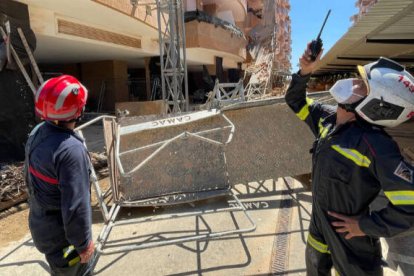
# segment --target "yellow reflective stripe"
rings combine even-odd
[[[78,256],[68,262],[69,267],[70,266],[73,266],[79,262],[80,261],[80,257]]]
[[[401,190],[399,191],[384,191],[384,192],[387,197],[391,202],[394,205],[414,205],[414,191],[405,190]]]
[[[323,128],[320,136],[322,137],[320,138],[325,138],[329,130],[329,128]]]
[[[323,126],[322,123],[324,121],[321,117],[318,124],[319,130],[319,134],[321,134],[323,129],[325,128]]]
[[[67,258],[72,251],[75,250],[75,247],[72,245],[69,246],[63,249],[63,257],[66,258]]]
[[[367,156],[361,154],[361,153],[354,149],[343,148],[338,145],[332,145],[332,148],[338,152],[342,155],[351,160],[356,164],[359,166],[368,168],[370,166],[371,162]]]
[[[69,246],[63,249],[63,256],[65,259],[69,257],[68,256],[75,251],[75,247],[72,245]],[[80,256],[76,256],[76,257],[68,261],[68,265],[70,266],[74,266],[76,264],[80,261]]]
[[[313,104],[314,101],[311,99],[307,97],[306,98],[306,103],[298,113],[295,114],[300,118],[300,119],[304,121],[308,117],[309,113],[309,106]]]
[[[329,254],[330,254],[330,251],[328,249],[328,245],[322,243],[318,241],[310,234],[308,234],[308,236],[307,243],[311,246],[316,250],[322,253]]]
[[[319,128],[319,133],[321,138],[325,138],[329,130],[329,128],[328,127],[324,127],[322,124],[323,120],[324,119],[320,118],[318,126]]]

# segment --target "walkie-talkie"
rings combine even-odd
[[[329,10],[326,16],[321,29],[316,39],[317,40],[312,40],[310,47],[311,53],[311,60],[314,61],[315,61],[322,48],[323,44],[323,43],[320,37],[321,35],[327,20],[330,14],[331,10]]]

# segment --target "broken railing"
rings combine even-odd
[[[245,101],[245,92],[242,78],[236,83],[219,83],[219,79],[216,79],[214,88],[212,92],[208,96],[208,98],[204,107],[206,109],[217,108],[221,108],[233,104],[243,102]]]

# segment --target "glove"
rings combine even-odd
[[[90,241],[87,247],[83,252],[79,254],[80,258],[81,258],[80,263],[88,263],[92,256],[93,256],[94,250],[95,250],[93,241]]]

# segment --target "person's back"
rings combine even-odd
[[[60,209],[61,194],[58,185],[58,172],[57,170],[61,162],[62,156],[69,153],[72,147],[84,147],[81,140],[77,137],[73,131],[59,127],[49,122],[43,122],[35,132],[37,145],[32,151],[30,155],[30,172],[39,177],[34,177],[31,179],[36,196],[37,201],[44,207],[50,209]]]
[[[90,172],[90,160],[82,139],[73,131],[76,121],[81,115],[86,102],[87,90],[74,78],[67,75],[47,80],[39,89],[36,96],[36,111],[39,116],[46,120],[35,128],[30,135],[26,145],[26,158],[25,163],[26,181],[29,191],[29,202],[30,206],[29,221],[29,226],[36,248],[45,255],[50,266],[52,275],[82,275],[89,267],[88,263],[93,253],[93,245],[91,231],[91,216],[89,176]]]

